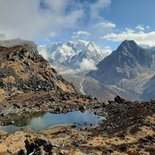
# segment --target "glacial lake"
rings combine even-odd
[[[98,125],[102,120],[105,120],[105,118],[100,116],[98,116],[91,112],[87,111],[83,112],[77,111],[73,112],[71,112],[64,114],[53,114],[48,112],[38,115],[31,116],[31,118],[22,119],[18,119],[14,121],[14,125],[12,125],[0,126],[0,130],[2,130],[8,132],[12,132],[17,131],[23,128],[30,128],[36,130],[40,130],[47,129],[52,127],[61,126],[67,126],[75,124],[77,129],[83,128],[88,127],[86,128],[91,128]]]

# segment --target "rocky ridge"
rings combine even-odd
[[[93,104],[98,102],[97,100],[93,100],[89,97],[83,95],[79,93],[77,93],[73,86],[59,75],[57,73],[42,56],[38,54],[38,51],[35,44],[31,42],[26,42],[24,41],[19,43],[11,45],[7,42],[7,45],[3,44],[0,48],[0,98],[0,114],[2,117],[0,120],[3,120],[5,116],[11,113],[19,114],[20,113],[27,112],[48,111],[52,111],[52,112],[56,111],[61,112],[63,108],[63,112],[70,111],[77,109],[77,111],[80,104]]]
[[[61,91],[70,92],[75,92],[74,88],[70,83],[65,80],[59,75],[57,73],[41,55],[39,55],[35,44],[26,44],[24,45],[18,45],[11,47],[7,47],[1,46],[0,49],[0,89],[2,93],[3,91],[6,95],[10,96],[16,93],[22,93],[33,91],[39,91],[43,90],[45,91],[52,90],[57,91],[57,90]]]

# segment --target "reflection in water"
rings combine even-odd
[[[28,119],[23,119],[16,121],[15,122],[16,125],[0,126],[0,130],[3,130],[9,132],[11,132],[22,129],[21,128],[21,127],[34,129],[35,130],[41,130],[46,129],[50,127],[52,127],[64,125],[71,125],[75,123],[78,124],[77,127],[77,128],[81,128],[85,126],[86,127],[91,127],[88,125],[92,124],[96,125],[104,118],[93,114],[93,113],[87,111],[83,113],[79,111],[75,111],[77,112],[71,112],[64,114],[52,114],[48,112],[40,115],[35,115],[32,117]],[[84,123],[87,122],[88,124]]]

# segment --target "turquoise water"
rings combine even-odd
[[[75,111],[77,112],[71,112],[64,114],[53,114],[48,112],[40,115],[41,116],[34,116],[28,119],[24,120],[23,119],[19,120],[14,123],[16,125],[12,125],[0,126],[0,130],[3,130],[7,132],[13,132],[21,129],[22,128],[30,128],[36,130],[41,130],[46,129],[51,127],[60,126],[67,126],[75,124],[77,129],[83,128],[85,127],[90,128],[93,126],[97,126],[99,122],[100,122],[105,118],[96,115],[88,111],[87,111],[83,113],[79,111]]]

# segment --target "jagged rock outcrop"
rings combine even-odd
[[[19,93],[31,91],[39,91],[41,90],[46,91],[50,90],[57,91],[71,92],[75,92],[74,88],[70,83],[65,80],[59,75],[57,73],[42,56],[38,54],[37,47],[34,43],[30,42],[26,42],[21,44],[17,44],[11,47],[7,45],[7,46],[8,47],[0,46],[0,96],[5,95],[3,96],[8,96],[12,94],[13,93]]]

